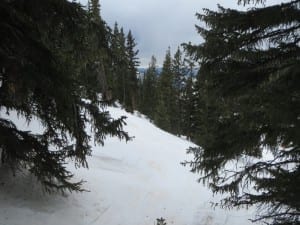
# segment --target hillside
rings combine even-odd
[[[35,179],[23,173],[19,173],[16,178],[8,179],[11,175],[2,169],[0,173],[0,225],[19,225],[23,224],[38,225],[70,225],[89,225],[93,224],[106,225],[153,225],[158,217],[164,217],[168,224],[185,225],[242,225],[252,224],[247,219],[253,217],[253,212],[244,210],[238,211],[226,211],[218,208],[214,210],[210,206],[210,201],[216,201],[218,197],[213,197],[206,187],[196,182],[198,176],[191,173],[179,163],[190,157],[184,152],[192,143],[167,133],[157,128],[146,119],[141,116],[129,114],[118,108],[109,108],[112,115],[116,117],[123,115],[127,116],[127,125],[125,129],[134,139],[126,144],[114,138],[108,138],[104,147],[94,146],[93,156],[89,158],[89,169],[79,169],[75,171],[77,180],[85,179],[84,187],[88,192],[67,194],[67,196],[53,195],[44,195],[39,186],[35,184]],[[19,126],[26,127],[24,122],[19,121]],[[36,123],[33,129],[40,129]]]

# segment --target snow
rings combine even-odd
[[[93,156],[89,158],[89,169],[80,168],[75,170],[70,163],[69,167],[76,175],[75,179],[78,181],[82,179],[86,181],[83,186],[89,192],[73,193],[63,196],[58,194],[50,195],[44,194],[41,188],[35,183],[35,178],[23,172],[13,178],[4,168],[0,169],[0,225],[19,225],[23,224],[38,225],[91,225],[95,224],[104,225],[154,225],[157,218],[162,217],[166,219],[167,224],[184,225],[242,225],[253,224],[247,219],[254,218],[254,210],[241,210],[227,211],[219,208],[211,209],[211,202],[218,201],[218,197],[212,195],[208,188],[196,182],[198,175],[190,173],[188,167],[184,167],[179,163],[190,158],[186,153],[186,149],[194,144],[183,139],[167,133],[157,128],[142,116],[129,114],[119,108],[110,107],[109,111],[114,117],[127,116],[127,125],[125,129],[134,139],[127,143],[116,138],[107,138],[104,147],[98,146],[93,146]],[[40,129],[36,123],[32,129]]]

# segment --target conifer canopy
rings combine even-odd
[[[202,147],[190,149],[194,156],[194,160],[190,164],[193,172],[201,173],[201,180],[209,184],[214,192],[230,194],[222,201],[222,206],[236,207],[257,205],[260,209],[254,221],[262,220],[271,224],[299,224],[300,212],[300,86],[300,0],[269,6],[262,6],[245,11],[241,11],[219,7],[218,11],[204,10],[203,14],[197,14],[198,19],[205,23],[206,27],[197,26],[198,33],[204,38],[204,43],[196,46],[189,44],[185,46],[189,53],[199,61],[201,66],[198,76],[198,91],[197,122],[195,142]],[[246,4],[253,1],[239,1]]]
[[[19,130],[13,121],[0,117],[0,140],[1,166],[6,166],[13,169],[25,168],[35,175],[48,191],[78,191],[82,190],[80,184],[70,180],[73,175],[65,167],[66,159],[70,158],[74,159],[77,166],[87,166],[86,156],[91,153],[90,141],[92,137],[99,144],[103,144],[106,136],[111,135],[128,139],[128,135],[122,129],[124,118],[114,119],[102,108],[105,104],[101,97],[97,82],[92,78],[86,76],[86,69],[91,62],[104,63],[99,55],[105,56],[106,31],[99,21],[93,21],[97,29],[91,29],[90,16],[79,4],[63,0],[28,0],[24,1],[14,0],[5,0],[0,2],[0,15],[1,19],[0,28],[1,33],[0,52],[0,105],[1,113],[9,113],[14,112],[23,117],[29,122],[35,119],[42,123],[45,132],[38,134]],[[91,126],[92,136],[87,133],[86,126],[88,122]],[[90,39],[97,35],[98,45]]]

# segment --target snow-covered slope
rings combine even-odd
[[[196,182],[197,175],[190,173],[188,169],[179,163],[192,156],[185,155],[186,149],[193,144],[184,140],[160,130],[143,118],[129,114],[118,108],[109,108],[112,115],[116,117],[127,115],[127,125],[125,129],[130,135],[135,137],[130,143],[121,142],[115,138],[108,138],[104,147],[94,146],[93,156],[89,160],[89,169],[79,169],[75,170],[77,180],[85,179],[84,188],[90,192],[72,193],[67,196],[53,195],[44,195],[32,177],[25,174],[9,180],[9,175],[4,170],[0,171],[0,225],[90,225],[94,224],[105,225],[154,225],[157,218],[164,217],[168,224],[185,225],[242,225],[252,224],[247,220],[253,216],[253,212],[248,210],[232,211],[226,211],[218,208],[212,209],[209,203],[217,200],[206,187]]]

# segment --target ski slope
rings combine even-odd
[[[36,183],[34,177],[24,173],[12,178],[6,170],[0,169],[0,225],[117,225],[154,225],[157,218],[164,217],[168,225],[248,225],[252,224],[248,219],[253,217],[253,210],[228,211],[218,208],[211,208],[211,201],[217,201],[218,197],[213,197],[208,188],[197,182],[197,175],[190,173],[188,168],[179,164],[192,156],[186,155],[186,150],[192,143],[167,133],[157,128],[146,119],[135,115],[129,114],[119,108],[110,107],[109,110],[114,117],[124,115],[128,117],[125,129],[134,139],[130,142],[126,143],[115,138],[107,138],[104,147],[98,146],[93,146],[93,156],[88,159],[89,169],[76,169],[69,165],[70,169],[75,172],[77,181],[82,179],[86,181],[83,186],[88,192],[67,194],[67,196],[56,195],[44,195],[41,188]],[[41,129],[37,123],[32,125],[32,129],[37,130]],[[19,126],[26,128],[26,124],[19,121]]]

